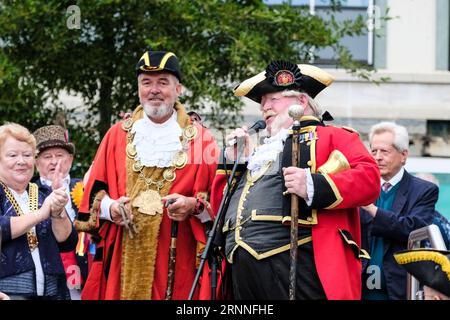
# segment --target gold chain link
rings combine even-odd
[[[29,197],[28,202],[30,213],[38,209],[38,186],[33,183],[29,183]],[[6,185],[0,180],[0,183],[3,188],[5,192],[6,196],[12,205],[18,216],[23,216],[24,214],[20,206]],[[27,233],[27,239],[30,251],[31,252],[35,250],[38,246],[39,242],[35,231],[31,228]]]
[[[127,156],[135,161],[133,165],[133,169],[135,172],[139,172],[139,178],[144,181],[149,189],[153,184],[155,186],[158,192],[162,189],[166,181],[174,181],[176,177],[175,171],[178,169],[182,169],[187,163],[187,150],[189,149],[190,141],[196,137],[197,133],[197,128],[193,125],[188,125],[183,131],[181,142],[182,146],[182,151],[178,151],[174,156],[172,160],[172,165],[164,170],[163,174],[163,178],[160,180],[154,180],[150,178],[147,178],[143,172],[145,166],[141,164],[139,160],[136,160],[138,156],[132,143],[135,134],[131,132],[133,126],[133,122],[125,124],[123,128],[128,131],[127,136]],[[181,158],[180,162],[176,161]]]

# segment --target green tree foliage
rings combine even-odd
[[[241,101],[232,95],[232,88],[240,81],[260,71],[273,59],[288,59],[301,62],[308,61],[311,47],[319,48],[332,47],[336,55],[336,61],[353,70],[358,69],[347,50],[339,45],[339,40],[344,36],[360,35],[367,31],[363,17],[352,21],[337,22],[333,17],[333,6],[328,19],[310,15],[307,7],[294,7],[289,5],[267,6],[260,0],[166,0],[81,0],[76,2],[80,15],[68,9],[73,1],[35,0],[10,1],[4,0],[0,4],[0,120],[18,122],[33,130],[40,126],[53,122],[56,113],[64,111],[71,136],[77,147],[76,173],[81,174],[90,163],[100,138],[118,117],[121,111],[131,111],[138,103],[134,65],[147,49],[172,51],[180,58],[186,92],[181,99],[191,109],[206,113],[212,128],[226,129],[240,120]],[[66,109],[59,96],[62,91],[82,97],[84,106],[90,111],[84,113],[82,121]],[[79,28],[72,28],[69,24],[79,17]]]

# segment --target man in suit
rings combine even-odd
[[[39,187],[42,190],[51,192],[51,185],[56,166],[59,162],[63,178],[62,182],[65,186],[70,199],[65,208],[72,222],[76,217],[83,193],[83,184],[80,178],[71,178],[69,173],[74,159],[75,147],[73,143],[69,142],[67,131],[62,126],[56,125],[48,125],[38,129],[32,134],[36,137],[37,149],[36,167],[40,176],[33,180]],[[87,277],[88,269],[88,261],[87,261],[89,242],[88,237],[84,232],[80,232],[77,247],[74,252],[60,253],[62,258],[67,277],[70,294],[72,300],[79,300],[83,281]]]
[[[394,253],[406,249],[410,232],[430,224],[433,219],[435,207],[438,197],[438,187],[432,183],[415,177],[408,173],[404,168],[408,156],[409,138],[406,128],[391,122],[382,122],[373,126],[369,134],[369,139],[371,152],[379,167],[381,176],[381,193],[375,204],[364,206],[361,211],[362,243],[363,247],[369,251],[371,257],[370,261],[364,261],[362,274],[363,292],[362,298],[367,300],[406,299],[406,272],[394,260]]]

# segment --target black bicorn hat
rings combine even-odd
[[[264,71],[244,81],[235,88],[234,92],[236,96],[244,96],[260,104],[263,95],[268,93],[289,90],[294,90],[304,92],[313,98],[334,81],[334,77],[327,72],[315,66],[307,64],[301,64],[297,65],[291,62],[282,60],[275,60],[270,63]]]
[[[421,283],[447,296],[450,296],[450,251],[445,251],[430,249],[418,248],[420,249],[406,250],[394,254],[394,257],[397,263],[406,269],[406,271],[416,278]]]
[[[179,64],[178,59],[174,53],[165,51],[146,51],[139,60],[136,66],[136,71],[138,75],[143,72],[148,72],[165,71],[170,73],[177,77],[181,83],[181,70]]]

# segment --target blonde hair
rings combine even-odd
[[[28,129],[23,126],[16,123],[6,123],[0,127],[0,149],[2,148],[7,138],[11,137],[19,141],[24,142],[31,146],[35,155],[36,151],[36,141],[33,135],[29,131]]]

